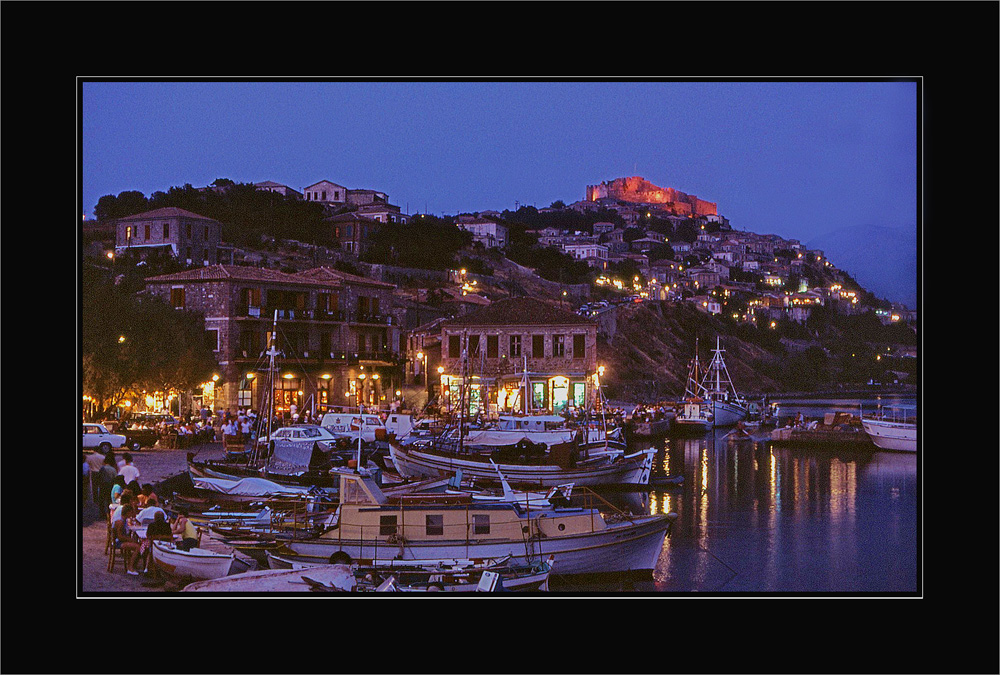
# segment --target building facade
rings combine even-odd
[[[220,262],[221,222],[177,207],[167,207],[117,219],[116,226],[115,256],[129,254],[141,257],[156,251],[163,251],[188,264],[195,265],[211,265]]]
[[[271,269],[226,265],[215,265],[147,279],[146,292],[162,298],[178,310],[200,312],[205,318],[206,337],[216,355],[220,376],[205,404],[216,410],[244,408],[263,409],[268,399],[269,347],[273,342],[279,354],[276,360],[277,374],[273,388],[276,413],[288,412],[291,408],[320,410],[356,407],[360,401],[369,406],[389,407],[401,382],[399,321],[393,314],[393,286],[323,267],[290,275]]]
[[[464,403],[472,415],[482,412],[540,411],[563,412],[570,408],[590,408],[597,399],[597,323],[534,298],[509,298],[443,323],[441,328],[439,376],[441,396],[438,401],[445,409],[458,410]]]
[[[338,206],[347,203],[347,188],[343,186],[333,183],[327,180],[323,180],[306,187],[303,190],[304,199],[307,201],[318,202],[328,205]]]

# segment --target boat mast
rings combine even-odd
[[[706,383],[711,381],[710,379],[714,372],[715,386],[711,393],[717,398],[725,394],[725,398],[728,399],[728,395],[732,394],[734,400],[738,401],[739,397],[722,356],[725,350],[721,349],[719,337],[717,335],[717,345],[714,351],[714,356],[705,379]],[[708,391],[707,387],[703,383],[702,388]]]
[[[523,396],[523,411],[525,415],[531,414],[531,407],[532,403],[529,397],[529,382],[527,364],[527,359],[526,355],[523,355],[523,364],[522,385],[524,393]]]
[[[464,423],[466,399],[466,384],[468,361],[468,336],[467,331],[463,331],[463,349],[462,356],[460,398],[459,413],[459,442],[458,451],[462,452],[464,444]]]
[[[275,401],[274,396],[274,391],[276,379],[277,333],[277,325],[278,311],[277,308],[274,312],[270,343],[267,354],[269,358],[268,371],[268,385],[267,396],[268,412],[266,424],[268,444],[271,443]],[[269,456],[266,463],[270,462]]]

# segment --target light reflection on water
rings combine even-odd
[[[729,443],[724,437],[729,430],[719,429],[701,438],[667,438],[656,441],[659,451],[654,476],[684,474],[683,485],[653,489],[649,499],[650,513],[678,512],[679,517],[653,574],[653,589],[665,592],[778,593],[904,593],[917,591],[917,459],[915,455],[852,449],[773,447],[766,441],[767,432],[756,433],[754,442]]]

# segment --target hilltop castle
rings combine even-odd
[[[671,188],[661,188],[640,177],[631,177],[619,178],[596,185],[589,185],[586,189],[586,200],[593,202],[603,199],[609,199],[632,203],[659,204],[665,205],[676,214],[690,216],[717,215],[717,204],[699,199],[693,195],[689,195]]]

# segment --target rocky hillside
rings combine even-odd
[[[687,304],[645,303],[621,308],[616,332],[612,341],[599,343],[598,361],[606,367],[605,381],[610,397],[629,401],[646,402],[678,397],[683,393],[690,360],[694,357],[697,340],[700,361],[703,367],[710,363],[717,335],[721,335],[728,370],[739,392],[779,391],[784,386],[771,375],[779,370],[774,366],[778,356],[757,345],[727,334],[719,321],[699,312]]]

